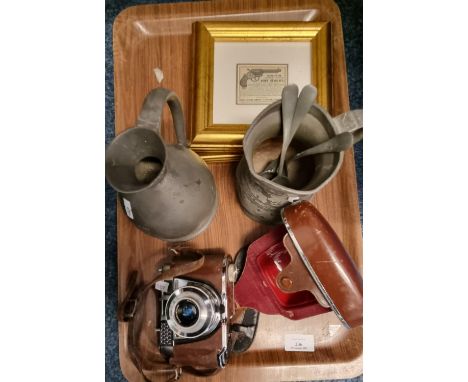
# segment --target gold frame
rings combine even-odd
[[[206,162],[225,162],[239,159],[242,154],[242,139],[249,125],[239,124],[213,124],[213,100],[214,48],[215,42],[266,42],[270,41],[299,42],[310,41],[312,49],[311,65],[312,69],[311,78],[318,91],[317,102],[327,110],[331,101],[331,39],[329,22],[198,22],[194,24],[195,48],[195,60],[193,112],[193,117],[189,133],[191,142],[191,148],[201,156]]]

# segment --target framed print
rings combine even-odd
[[[330,30],[328,22],[196,22],[194,26],[195,55],[193,115],[190,133],[191,148],[208,162],[237,160],[241,156],[243,135],[255,117],[268,105],[281,98],[282,89],[286,84],[296,83],[300,89],[307,84],[312,84],[318,88],[317,102],[328,110],[331,94],[331,83]]]

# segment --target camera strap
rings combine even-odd
[[[150,382],[150,380],[145,374],[143,370],[148,369],[154,370],[157,374],[166,374],[168,378],[167,381],[177,381],[182,373],[182,367],[175,365],[169,365],[165,357],[158,353],[145,351],[145,357],[143,357],[138,345],[138,339],[144,323],[144,310],[147,294],[151,291],[156,294],[154,284],[159,281],[170,279],[195,271],[203,266],[205,258],[201,253],[195,252],[174,256],[172,264],[161,269],[158,275],[146,283],[141,280],[137,271],[131,272],[129,276],[126,296],[118,308],[118,320],[127,324],[127,338],[126,345],[129,356],[133,364],[141,374],[146,382]],[[217,370],[201,370],[183,367],[184,369],[193,374],[206,376],[214,374]]]

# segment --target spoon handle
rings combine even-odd
[[[283,142],[283,148],[285,148],[285,153],[281,155],[280,161],[277,172],[278,176],[282,176],[284,171],[284,165],[287,148],[288,148],[298,129],[316,98],[317,92],[316,88],[311,85],[305,85],[301,91],[298,99],[296,98],[297,102],[294,109],[291,114],[292,120],[289,130],[289,134],[286,142]]]
[[[317,90],[314,86],[310,85],[306,85],[301,91],[297,103],[291,128],[291,141],[294,136],[297,130],[303,121],[308,112],[313,104],[316,98],[317,94]]]
[[[354,142],[353,138],[353,134],[349,132],[345,132],[340,134],[318,145],[311,148],[305,150],[295,155],[291,160],[296,160],[302,157],[323,153],[336,152],[340,152],[345,150],[352,146]]]
[[[278,168],[278,172],[283,169],[287,150],[291,139],[291,127],[298,97],[299,90],[297,84],[291,84],[283,88],[282,95],[282,123],[283,137],[282,148],[280,158],[280,163]]]

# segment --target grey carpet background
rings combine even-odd
[[[105,309],[105,375],[108,382],[126,381],[120,370],[118,349],[117,308],[117,275],[116,230],[116,195],[106,182],[105,187],[106,200],[105,205],[105,286],[106,290]],[[362,0],[335,0],[341,11],[345,42],[350,102],[351,109],[363,107],[362,78],[362,19],[363,9]],[[183,2],[176,0],[145,1],[127,0],[105,0],[105,47],[106,55],[105,64],[106,68],[105,79],[105,141],[107,145],[114,138],[114,94],[113,71],[112,42],[112,25],[115,18],[122,10],[132,5],[158,3]],[[356,173],[357,177],[359,201],[362,223],[362,169],[363,147],[362,142],[355,146]],[[340,382],[361,382],[364,378],[360,376],[354,379],[340,380]]]

